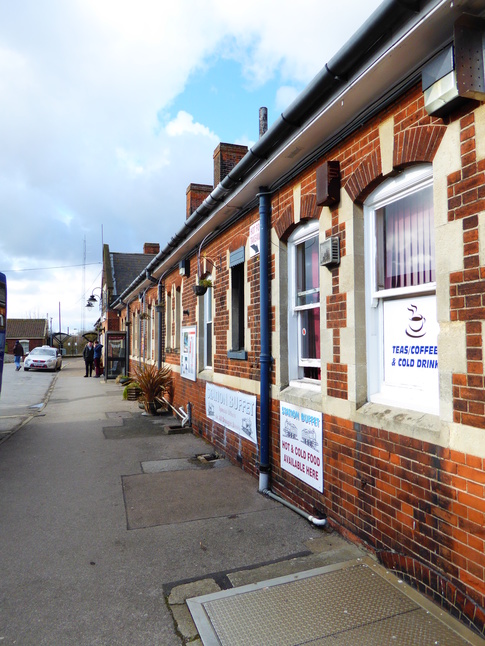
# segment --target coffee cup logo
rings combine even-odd
[[[414,305],[412,303],[408,310],[411,314],[406,331],[406,335],[412,338],[421,338],[426,334],[426,330],[424,328],[426,321],[425,317],[418,313],[418,308]]]

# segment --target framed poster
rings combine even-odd
[[[181,371],[181,377],[194,381],[196,381],[197,368],[196,363],[196,326],[189,326],[181,328],[181,344],[180,359],[181,363],[180,367]]]
[[[280,444],[281,468],[323,493],[323,444],[322,413],[283,402],[280,402]]]

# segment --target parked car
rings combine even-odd
[[[24,362],[24,370],[27,371],[31,369],[50,370],[54,371],[56,370],[60,370],[62,366],[62,357],[59,351],[55,348],[48,346],[41,346],[33,349],[27,356]]]

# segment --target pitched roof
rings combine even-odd
[[[48,331],[48,319],[11,319],[7,318],[6,335],[6,339],[43,339],[47,337]]]
[[[113,299],[117,296],[121,294],[146,267],[155,256],[155,254],[137,253],[126,253],[110,252],[110,256],[113,284]]]

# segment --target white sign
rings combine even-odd
[[[181,334],[181,350],[180,354],[181,368],[181,377],[195,381],[196,381],[196,326],[192,326],[188,327],[182,327]]]
[[[250,258],[260,253],[260,224],[259,220],[252,224],[249,229],[249,258]]]
[[[256,421],[256,397],[207,383],[206,386],[206,413],[207,417],[227,428],[233,431],[245,439],[257,444]]]
[[[402,300],[390,300],[384,302],[384,380],[386,385],[403,387],[413,387],[424,391],[434,397],[438,391],[438,357],[437,340],[439,329],[436,310],[436,296],[430,295]]]
[[[280,444],[281,468],[323,493],[323,446],[322,413],[285,403],[280,402]]]

